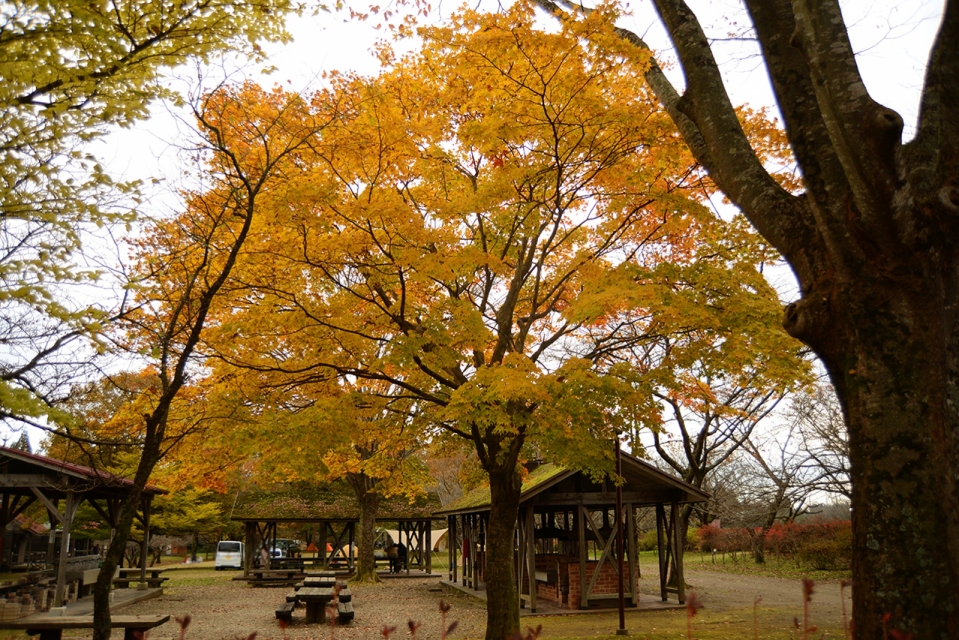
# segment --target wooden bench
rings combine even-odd
[[[164,582],[170,579],[165,577],[148,578],[144,581],[137,577],[135,578],[114,578],[113,585],[117,588],[128,588],[130,584],[140,584],[141,582],[145,582],[148,588],[161,588]]]
[[[296,605],[295,599],[292,601],[287,601],[274,611],[277,620],[284,620],[291,623],[293,611]]]
[[[558,576],[558,571],[555,569],[550,569],[546,570],[538,570],[534,572],[535,581],[549,584],[555,584]]]
[[[354,612],[352,602],[344,602],[340,601],[337,606],[338,610],[337,617],[338,622],[344,624],[354,620]]]
[[[41,640],[61,640],[63,631],[77,629],[93,629],[93,616],[32,616],[30,620],[26,618],[2,623],[3,628],[10,629],[25,630],[29,636],[39,635]],[[111,623],[112,628],[124,628],[124,640],[139,640],[145,632],[169,621],[171,615],[145,615],[143,616],[113,616]]]
[[[285,586],[295,584],[298,579],[298,572],[294,571],[267,571],[259,570],[253,572],[253,578],[249,580],[249,584],[256,587],[279,586]]]

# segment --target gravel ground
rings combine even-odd
[[[185,635],[188,640],[215,640],[246,639],[255,631],[257,640],[276,638],[330,638],[329,625],[305,624],[303,609],[296,609],[291,625],[284,632],[279,626],[274,614],[292,588],[252,588],[244,582],[231,580],[232,574],[221,574],[208,570],[182,570],[166,572],[171,579],[164,595],[121,609],[121,615],[168,614],[179,617],[189,614],[192,618]],[[377,585],[350,585],[356,621],[334,628],[336,640],[373,640],[380,638],[383,626],[397,626],[394,638],[409,637],[407,623],[411,619],[422,623],[416,637],[424,640],[440,638],[440,622],[439,601],[444,600],[453,605],[447,621],[459,621],[453,637],[457,639],[482,637],[485,629],[485,606],[474,599],[442,590],[437,579],[388,579]],[[149,640],[162,640],[179,636],[179,627],[171,621],[150,633]]]
[[[234,572],[221,573],[203,567],[173,569],[164,574],[171,578],[163,596],[123,608],[117,615],[169,614],[176,617],[191,616],[191,622],[185,634],[186,640],[246,640],[255,631],[257,640],[327,639],[331,637],[330,626],[304,623],[303,609],[296,610],[292,623],[285,631],[278,626],[274,612],[292,589],[287,587],[253,588],[241,581],[233,581]],[[439,601],[444,600],[452,604],[447,622],[458,620],[458,629],[450,636],[452,640],[483,638],[485,630],[486,603],[440,586],[438,576],[430,579],[387,579],[376,585],[350,585],[356,618],[354,622],[334,628],[334,640],[379,640],[383,626],[397,626],[393,639],[409,638],[407,621],[412,619],[422,624],[417,633],[418,640],[438,640],[440,636]],[[786,607],[790,611],[801,611],[802,594],[800,581],[699,571],[687,571],[686,580],[710,611],[726,611],[751,607],[757,595],[762,597],[761,607]],[[841,605],[838,582],[817,583],[812,605],[814,620],[838,624],[841,619]],[[180,627],[172,621],[149,633],[149,640],[179,640]],[[657,568],[643,564],[642,592],[651,593],[658,589]],[[90,637],[89,633],[67,633],[76,637]],[[122,631],[115,630],[114,640],[122,639]]]

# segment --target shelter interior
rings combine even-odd
[[[360,516],[359,504],[352,490],[337,484],[316,487],[290,486],[270,491],[251,491],[239,495],[232,519],[244,523],[246,550],[244,574],[249,575],[253,569],[260,547],[269,546],[278,538],[278,525],[314,526],[315,536],[312,542],[318,551],[314,558],[280,559],[278,565],[312,566],[325,569],[340,569],[352,572],[356,569],[356,546]],[[432,574],[433,524],[433,511],[439,507],[439,501],[435,493],[411,501],[401,496],[380,500],[375,521],[395,523],[399,538],[408,551],[404,569],[408,573],[413,569]]]
[[[610,478],[598,482],[583,473],[549,463],[535,466],[524,480],[514,538],[514,574],[521,606],[536,610],[538,600],[544,599],[561,608],[583,609],[618,599],[620,566],[622,566],[626,604],[637,607],[639,571],[636,522],[639,509],[654,509],[656,517],[660,596],[665,603],[673,593],[681,604],[685,601],[683,570],[683,546],[677,526],[681,505],[708,500],[708,495],[637,458],[623,453],[621,510],[617,509],[617,490]],[[448,581],[479,590],[484,583],[486,555],[485,536],[489,515],[489,488],[479,488],[447,506],[440,514],[447,516],[450,535]],[[624,539],[621,564],[619,551],[620,529]],[[674,587],[666,582],[670,570],[676,578]]]
[[[99,566],[99,556],[86,546],[78,547],[72,543],[71,536],[75,514],[81,503],[85,501],[114,529],[123,503],[131,494],[134,485],[131,480],[91,468],[0,446],[0,525],[5,530],[32,505],[38,502],[46,509],[53,534],[49,536],[46,551],[34,550],[25,544],[26,539],[19,540],[16,547],[4,548],[3,559],[10,566],[20,563],[23,555],[27,569],[40,573],[48,573],[57,580],[53,606],[62,606],[68,581],[90,582]],[[138,517],[145,533],[140,554],[144,572],[147,556],[146,543],[149,538],[150,506],[155,495],[167,492],[148,485],[141,494]],[[35,535],[31,542],[38,542]]]

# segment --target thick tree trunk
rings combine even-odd
[[[758,531],[752,529],[748,529],[751,538],[753,558],[756,564],[765,564],[765,539],[767,531],[764,527]]]
[[[357,547],[357,570],[353,582],[380,582],[376,570],[374,549],[376,534],[376,516],[381,497],[376,491],[367,490],[357,496],[360,507]]]
[[[513,570],[514,556],[514,532],[516,526],[521,485],[521,478],[515,465],[505,465],[488,469],[491,495],[491,508],[486,535],[485,583],[487,594],[487,621],[486,640],[503,640],[519,630],[519,606],[515,574]]]
[[[855,595],[853,610],[857,638],[882,637],[883,617],[889,614],[887,626],[922,638],[959,638],[959,497],[956,480],[959,467],[959,372],[955,356],[959,351],[959,324],[956,317],[957,269],[952,259],[941,264],[935,255],[909,269],[887,270],[876,266],[857,283],[833,292],[828,301],[828,322],[803,325],[822,327],[817,331],[799,331],[789,316],[798,310],[787,310],[787,326],[814,347],[827,366],[845,411],[849,433],[853,487],[853,575]]]
[[[122,502],[115,529],[115,535],[104,557],[93,589],[94,599],[94,611],[93,640],[109,640],[111,635],[111,621],[109,599],[114,574],[117,567],[121,565],[136,513],[141,504],[142,493],[159,458],[159,444],[163,435],[157,435],[158,424],[162,424],[165,416],[159,409],[156,414],[147,421],[147,435],[139,464],[128,497]]]

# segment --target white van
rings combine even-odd
[[[220,541],[217,546],[215,557],[215,570],[232,569],[242,569],[245,555],[245,547],[244,543],[237,541]]]

